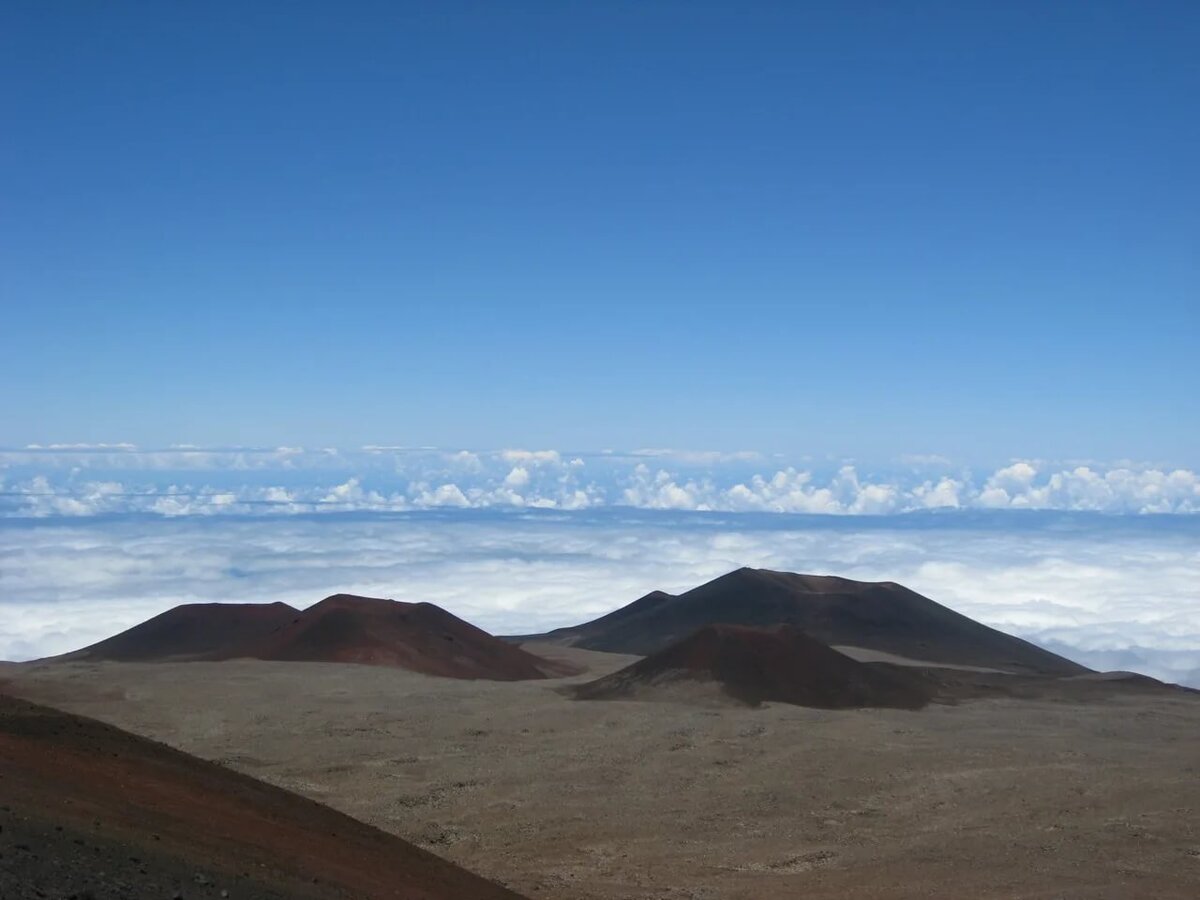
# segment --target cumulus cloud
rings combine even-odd
[[[1192,514],[1200,512],[1200,475],[1193,471],[1123,463],[1107,467],[1098,463],[1059,465],[1022,459],[980,475],[965,471],[939,473],[930,469],[871,470],[852,464],[819,467],[794,465],[762,466],[766,459],[754,454],[689,454],[681,451],[638,451],[634,454],[594,453],[567,457],[555,450],[454,451],[374,446],[351,452],[284,447],[254,450],[0,451],[5,480],[0,485],[0,517],[82,516],[145,512],[173,515],[260,514],[267,505],[275,512],[340,512],[446,505],[446,497],[458,498],[442,486],[453,486],[470,507],[547,506],[568,509],[620,506],[644,509],[846,515],[890,515],[931,510],[1064,510],[1119,514]]]
[[[457,468],[470,473],[479,473],[484,471],[484,465],[478,454],[470,451],[463,450],[445,455],[448,462]]]
[[[689,481],[682,485],[678,484],[666,470],[653,472],[644,464],[638,464],[635,468],[629,483],[622,493],[624,505],[646,509],[706,511],[712,508],[706,499],[712,492],[711,485]]]
[[[935,484],[929,481],[925,481],[912,490],[912,497],[920,506],[927,509],[949,508],[958,509],[961,505],[960,494],[964,486],[961,482],[949,477],[944,477]]]
[[[504,480],[505,486],[515,489],[524,487],[528,485],[530,481],[529,473],[527,469],[521,466],[516,466],[510,470]]]
[[[414,504],[420,507],[452,507],[463,508],[470,507],[471,503],[458,486],[451,483],[443,484],[432,490],[425,488],[421,488],[414,499]]]
[[[350,478],[345,482],[335,486],[323,497],[318,501],[321,506],[330,511],[395,510],[408,508],[407,498],[398,494],[387,496],[377,491],[365,489],[358,478]]]
[[[1038,470],[1031,463],[1019,462],[994,472],[987,480],[979,497],[980,505],[991,508],[1066,509],[1112,512],[1165,513],[1200,511],[1200,476],[1191,471],[1180,469],[1168,472],[1150,468],[1138,470],[1122,467],[1100,472],[1088,466],[1052,472],[1040,480]]]
[[[770,479],[756,474],[746,483],[737,484],[724,493],[731,509],[737,511],[747,511],[751,510],[786,513],[834,513],[842,511],[840,502],[830,487],[819,487],[813,483],[813,475],[809,472],[790,468],[776,472]]]
[[[220,600],[284,601],[303,607],[337,591],[436,602],[496,633],[518,633],[568,624],[606,612],[656,588],[679,592],[741,565],[898,581],[974,618],[1034,640],[1085,663],[1122,668],[1197,685],[1200,666],[1200,520],[1134,519],[1031,513],[1014,526],[1011,513],[989,513],[981,517],[797,518],[608,510],[548,515],[524,508],[506,513],[391,511],[338,518],[273,516],[262,518],[183,516],[158,520],[137,517],[100,521],[81,518],[0,528],[0,658],[31,657],[73,649],[113,633],[179,603]],[[419,505],[448,508],[472,502],[459,487],[445,484],[428,487]]]

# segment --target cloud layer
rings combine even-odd
[[[679,592],[742,564],[900,582],[977,619],[1044,644],[1088,664],[1124,668],[1200,686],[1200,519],[1189,517],[1114,517],[1083,514],[982,512],[953,516],[870,518],[617,510],[466,510],[446,508],[415,512],[361,512],[330,516],[20,519],[0,524],[0,658],[29,658],[73,649],[114,633],[181,602],[284,600],[302,608],[337,590],[436,602],[494,632],[525,632],[567,624],[607,612],[657,587]]]
[[[611,507],[658,510],[864,515],[892,515],[912,512],[1016,509],[1102,512],[1112,514],[1187,514],[1200,512],[1200,475],[1189,469],[1141,464],[1057,463],[1025,459],[979,473],[936,457],[906,458],[883,468],[836,461],[790,461],[750,452],[714,453],[652,449],[627,453],[513,449],[478,451],[370,446],[352,451],[285,447],[269,449],[204,449],[187,447],[147,450],[121,444],[36,446],[0,452],[0,516],[20,518],[145,513],[166,516],[508,508],[593,509]]]

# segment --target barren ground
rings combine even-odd
[[[505,683],[431,678],[399,670],[350,665],[246,661],[168,664],[64,664],[5,668],[12,692],[128,728],[322,801],[531,895],[563,900],[656,898],[722,900],[857,897],[1189,898],[1200,896],[1200,696],[1131,694],[1083,704],[1053,701],[987,700],[920,710],[819,711],[778,704],[756,709],[710,703],[570,701],[555,688],[610,672],[634,658],[542,646],[540,650],[592,666],[589,674],[570,679]]]

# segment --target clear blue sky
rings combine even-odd
[[[1127,457],[1194,463],[1200,450],[1200,3],[963,3],[72,3],[8,1],[0,14],[0,253],[0,444],[59,441],[601,447],[674,446],[887,456],[897,453]]]

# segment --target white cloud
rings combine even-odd
[[[1017,493],[1028,490],[1037,475],[1037,468],[1026,462],[1017,462],[1009,466],[999,469],[988,479],[987,486],[1001,488],[1013,493]]]
[[[900,498],[897,490],[894,486],[886,484],[869,484],[867,485],[856,485],[856,493],[853,501],[848,508],[850,513],[860,514],[885,515],[896,511]]]
[[[1137,470],[1121,466],[1101,472],[1087,465],[1053,472],[1043,480],[1037,481],[1038,470],[1029,463],[1019,462],[993,473],[987,480],[979,496],[979,505],[990,508],[1067,509],[1109,512],[1161,513],[1200,512],[1200,476],[1188,470],[1179,469],[1169,472],[1151,468]]]
[[[560,504],[563,509],[570,510],[581,510],[589,508],[593,505],[593,499],[586,490],[580,489],[576,489],[564,496]]]
[[[410,497],[418,506],[443,505],[429,486],[454,485],[470,506],[555,506],[562,508],[617,506],[651,509],[771,512],[789,514],[885,515],[931,510],[1002,509],[1093,511],[1109,514],[1200,514],[1200,475],[1189,469],[1090,463],[1065,468],[1040,461],[1016,461],[977,478],[967,471],[938,474],[927,469],[869,471],[847,463],[832,469],[781,464],[756,473],[749,454],[688,454],[681,451],[637,451],[640,455],[599,453],[565,458],[556,450],[453,451],[373,447],[352,453],[279,446],[266,449],[83,451],[0,451],[5,478],[0,495],[0,517],[48,517],[151,512],[166,515],[260,514],[268,503],[278,512],[330,512],[405,508]]]
[[[463,450],[450,454],[446,454],[447,461],[454,466],[470,473],[479,473],[485,470],[479,455],[470,451]]]
[[[927,509],[948,508],[958,509],[961,505],[960,494],[963,488],[963,483],[948,477],[942,477],[935,486],[928,480],[912,490],[913,499],[921,506]]]
[[[336,486],[324,497],[323,502],[332,503],[356,501],[362,499],[364,495],[359,479],[352,478],[344,483]]]
[[[725,497],[730,509],[737,511],[748,511],[753,510],[784,513],[812,513],[821,514],[842,512],[842,506],[830,488],[814,486],[811,472],[789,468],[777,472],[769,479],[757,474],[747,483],[739,483],[726,492]]]
[[[472,505],[459,487],[452,483],[439,485],[435,490],[421,489],[414,499],[414,504],[420,507],[450,507],[465,508]]]
[[[530,478],[528,470],[520,465],[512,468],[504,480],[504,485],[515,490],[526,486],[530,483]]]
[[[500,452],[499,457],[508,464],[557,465],[561,464],[561,456],[557,450],[536,450],[508,449]]]
[[[635,468],[629,486],[624,489],[622,496],[625,505],[645,509],[705,511],[712,508],[705,499],[711,492],[711,485],[689,481],[682,485],[677,484],[666,470],[659,470],[653,473],[645,464],[638,464]]]

